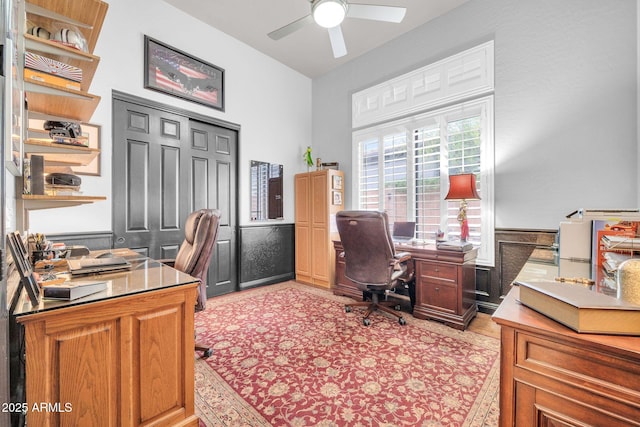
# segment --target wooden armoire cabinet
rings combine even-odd
[[[340,238],[335,223],[335,214],[344,208],[344,175],[342,171],[331,169],[297,174],[295,180],[295,257],[296,280],[301,282],[330,288],[334,279],[335,267],[333,246],[332,241]]]

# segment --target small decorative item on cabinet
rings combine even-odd
[[[342,205],[342,192],[340,191],[333,191],[333,205]]]
[[[307,166],[308,172],[309,170],[309,168],[314,164],[312,156],[312,151],[310,146],[308,146],[303,156],[303,158]]]
[[[334,175],[332,178],[332,188],[335,190],[342,190],[343,188],[343,181],[342,176],[338,175]]]

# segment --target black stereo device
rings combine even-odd
[[[62,173],[51,173],[46,176],[46,181],[48,184],[55,185],[73,186],[76,187],[81,185],[81,178],[77,175]]]
[[[77,138],[81,135],[81,126],[77,123],[73,122],[59,121],[45,121],[44,125],[44,129],[49,131],[50,138],[58,137]]]

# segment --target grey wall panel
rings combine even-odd
[[[127,213],[127,231],[145,231],[149,229],[148,218],[148,207],[146,204],[148,189],[147,182],[149,154],[149,148],[147,143],[133,140],[127,140],[128,157],[129,161],[126,165],[127,185],[129,189],[126,211]]]
[[[161,228],[165,230],[170,229],[180,229],[181,225],[179,216],[180,196],[179,188],[180,180],[180,150],[175,147],[163,146],[161,150],[162,161],[161,180],[161,185],[162,189],[161,196],[162,200],[161,213]]]
[[[295,257],[294,224],[277,224],[272,225],[240,227],[240,289],[294,279],[295,275]]]
[[[191,211],[195,211],[199,209],[209,208],[209,173],[208,169],[209,161],[206,159],[193,157],[192,162],[192,203],[193,205]]]

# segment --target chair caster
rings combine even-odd
[[[363,321],[364,326],[370,326],[371,322],[370,319],[366,318],[364,318]]]
[[[346,313],[350,313],[352,311],[352,307],[348,306],[345,306],[345,311]]]
[[[399,320],[398,319],[400,325],[406,325],[406,320],[402,317],[400,317]]]
[[[203,354],[203,358],[207,358],[211,356],[213,352],[211,348],[209,348],[205,350]]]

